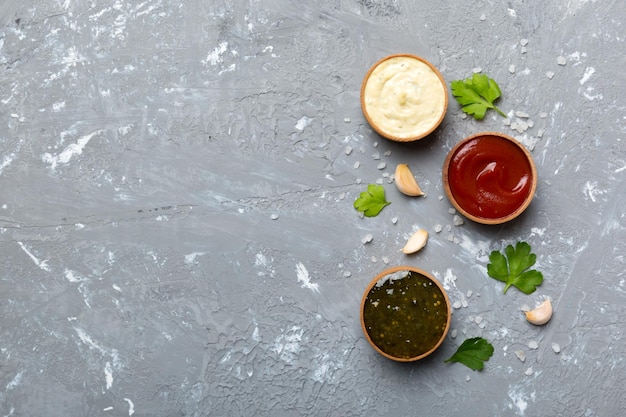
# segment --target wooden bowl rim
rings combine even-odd
[[[443,286],[434,276],[423,269],[407,265],[400,265],[385,269],[378,274],[370,282],[366,288],[361,301],[360,317],[361,327],[367,341],[378,353],[387,358],[399,362],[413,362],[425,358],[430,355],[442,344],[446,337],[451,324],[451,304],[447,293]],[[447,308],[447,319],[445,328],[438,342],[428,351],[414,357],[408,358],[400,358],[389,354],[380,349],[372,340],[365,325],[363,314],[366,300],[371,290],[378,281],[388,275],[405,270],[415,272],[429,279],[436,284],[443,295]]]
[[[387,139],[398,142],[413,142],[425,138],[441,125],[447,112],[449,98],[448,97],[448,89],[445,80],[439,70],[429,61],[417,55],[406,53],[399,53],[384,57],[371,66],[367,72],[362,82],[360,92],[360,100],[362,111],[369,125],[381,136]],[[364,94],[366,85],[372,72],[381,64],[386,61],[397,57],[409,57],[420,61],[428,66],[437,76],[441,82],[444,90],[444,105],[442,113],[436,123],[427,131],[420,135],[406,138],[399,137],[385,132],[381,129],[372,121],[366,108]]]
[[[537,188],[537,170],[532,156],[526,147],[520,142],[508,135],[500,132],[487,131],[474,134],[467,137],[455,144],[448,154],[444,162],[442,173],[444,189],[448,199],[458,212],[467,218],[475,222],[489,225],[502,224],[517,218],[529,206],[533,199]],[[522,151],[528,162],[531,170],[532,182],[528,195],[522,204],[513,212],[506,216],[495,218],[488,218],[476,216],[466,211],[455,199],[449,183],[449,169],[451,160],[457,151],[468,142],[477,138],[491,136],[509,141]]]

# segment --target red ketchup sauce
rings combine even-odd
[[[481,218],[495,219],[505,217],[513,213],[522,206],[528,197],[532,186],[533,178],[533,170],[524,151],[511,141],[495,136],[486,135],[471,139],[458,148],[451,158],[448,169],[448,181],[451,192],[458,205],[471,215]]]

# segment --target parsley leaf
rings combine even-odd
[[[484,74],[473,74],[473,76],[464,80],[451,81],[451,91],[461,105],[463,111],[478,120],[482,120],[488,109],[495,109],[502,117],[507,117],[493,102],[501,96],[501,92],[499,86],[495,81]]]
[[[390,204],[390,202],[386,201],[384,187],[381,185],[370,184],[365,192],[360,193],[360,195],[354,203],[354,208],[361,212],[363,212],[366,217],[375,217],[381,212],[384,207]]]
[[[484,361],[487,361],[492,355],[494,351],[494,348],[486,339],[479,337],[466,339],[452,356],[443,362],[458,362],[463,364],[473,370],[482,370],[484,366]]]
[[[531,248],[529,244],[525,242],[518,242],[515,247],[509,245],[504,249],[505,255],[497,251],[493,251],[489,257],[490,262],[487,266],[487,271],[489,276],[497,280],[505,282],[504,292],[505,294],[510,286],[514,286],[526,294],[531,294],[536,290],[536,286],[540,285],[543,281],[543,277],[542,273],[536,270],[530,270],[528,269],[536,263],[536,255],[531,252]]]

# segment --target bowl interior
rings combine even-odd
[[[420,269],[408,266],[399,266],[383,271],[373,279],[364,294],[361,307],[361,322],[365,336],[377,352],[390,359],[403,362],[415,361],[426,357],[436,350],[445,338],[450,325],[450,303],[446,292],[438,281],[428,273]]]
[[[488,224],[500,224],[514,219],[526,209],[532,200],[536,191],[537,177],[535,165],[529,152],[521,143],[506,135],[495,132],[484,132],[467,137],[452,148],[445,160],[443,170],[443,181],[446,194],[453,206],[466,217],[479,223]]]

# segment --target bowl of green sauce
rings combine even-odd
[[[396,266],[382,271],[371,281],[364,293],[361,304],[361,325],[366,338],[373,348],[382,355],[394,361],[409,362],[420,360],[430,355],[441,345],[449,330],[451,317],[450,301],[444,288],[431,274],[421,269],[410,266]]]

